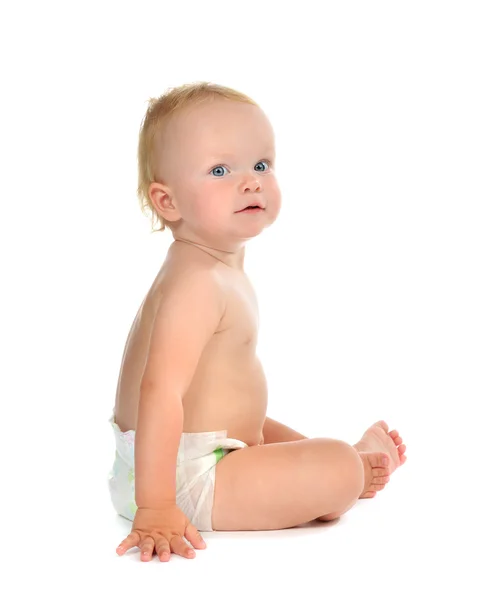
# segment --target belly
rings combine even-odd
[[[257,356],[253,356],[249,359],[246,359],[235,368],[223,368],[223,364],[213,363],[209,366],[200,365],[188,391],[183,399],[184,415],[183,432],[193,432],[227,430],[227,437],[241,440],[250,446],[259,444],[266,415],[268,395],[266,378],[261,364]]]

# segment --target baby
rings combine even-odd
[[[325,521],[338,518],[361,498],[370,498],[383,489],[393,471],[406,461],[405,446],[396,430],[390,431],[383,420],[372,425],[355,446],[330,438],[308,438],[267,416],[267,384],[257,353],[258,312],[256,296],[244,269],[245,243],[276,221],[282,203],[275,173],[275,135],[265,114],[252,99],[232,89],[206,82],[177,87],[151,101],[140,129],[138,153],[139,184],[138,193],[142,208],[170,229],[174,240],[161,267],[139,309],[126,342],[111,421],[116,441],[115,461],[109,476],[110,495],[116,512],[133,521],[132,530],[116,550],[119,555],[138,545],[142,560],[150,561],[155,552],[161,561],[168,561],[172,552],[191,559],[206,545],[198,531],[229,530],[267,530],[289,528],[317,519]]]

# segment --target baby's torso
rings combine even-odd
[[[230,268],[221,263],[216,267],[223,275],[226,286],[226,312],[217,330],[205,348],[190,386],[183,399],[184,415],[183,432],[194,432],[227,430],[227,436],[243,441],[249,445],[257,445],[261,440],[267,405],[267,387],[264,372],[256,353],[258,326],[258,308],[255,293],[245,273]],[[115,404],[115,420],[122,431],[136,430],[140,383],[146,362],[151,330],[160,296],[169,286],[170,279],[180,273],[184,260],[189,255],[181,253],[172,261],[166,261],[138,311],[128,336],[121,365]],[[200,256],[199,260],[214,260]]]

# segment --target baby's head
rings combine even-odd
[[[256,236],[277,218],[281,204],[281,195],[275,175],[275,143],[273,130],[269,121],[258,105],[248,97],[232,89],[214,84],[202,82],[182,86],[172,89],[158,98],[151,98],[140,129],[138,152],[138,196],[143,210],[151,213],[153,226],[157,218],[162,232],[167,225],[176,236],[207,244],[236,244]],[[256,203],[265,209],[254,212],[236,212]]]

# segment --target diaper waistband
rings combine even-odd
[[[247,444],[237,439],[227,438],[227,430],[221,430],[209,432],[182,432],[177,457],[177,464],[187,460],[195,459],[213,452],[218,448],[227,449],[240,449],[248,446]],[[135,430],[129,430],[122,432],[115,420],[114,411],[109,419],[113,428],[115,436],[116,450],[123,460],[134,467]]]

